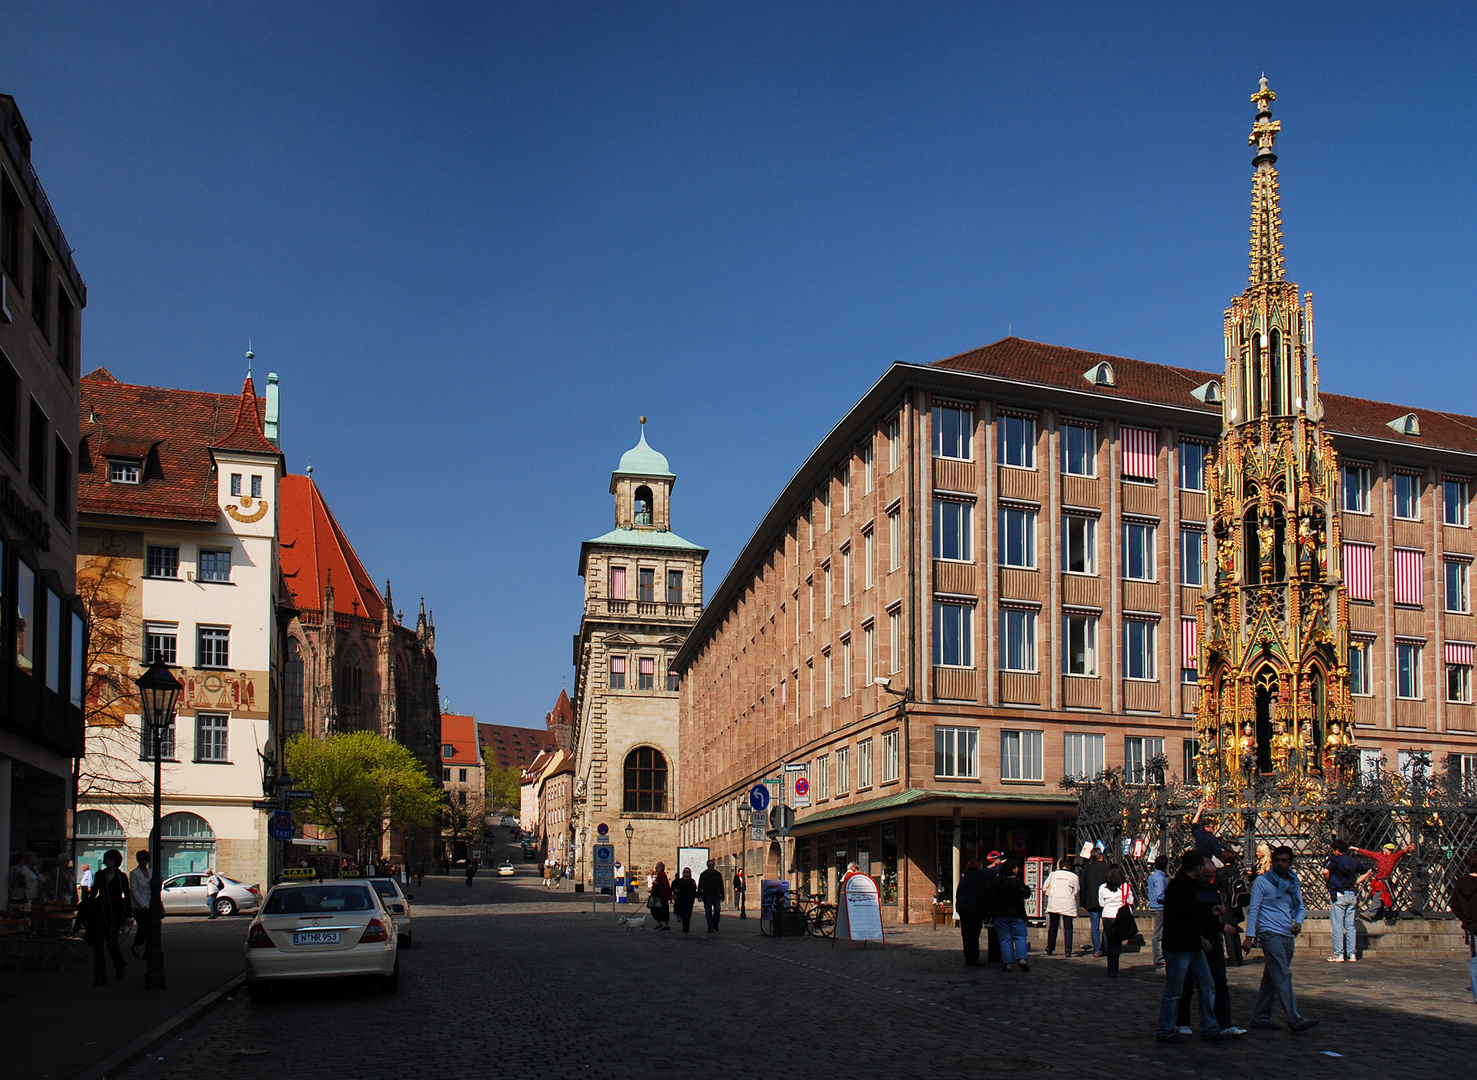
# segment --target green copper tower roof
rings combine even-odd
[[[669,464],[665,456],[651,448],[644,438],[644,421],[638,445],[622,454],[616,474],[649,476],[667,478],[675,478],[675,474],[670,471]]]

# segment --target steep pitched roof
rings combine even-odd
[[[479,760],[476,717],[441,713],[441,745],[443,765],[469,766],[477,764]],[[446,753],[448,746],[452,752]]]
[[[263,433],[263,413],[260,409],[252,378],[248,376],[244,384],[234,426],[225,436],[214,444],[217,448],[256,453],[279,454],[279,450],[268,441]]]
[[[505,768],[525,769],[536,760],[539,754],[557,748],[553,734],[542,729],[484,723],[477,723],[478,737],[483,747],[484,759]]]
[[[279,542],[282,573],[296,607],[307,610],[322,610],[325,590],[331,576],[336,612],[358,614],[377,622],[383,617],[384,601],[311,477],[285,474],[279,484]]]
[[[569,724],[574,722],[574,711],[566,690],[562,689],[553,709],[546,717],[546,725],[551,727],[557,724]]]
[[[101,367],[79,381],[78,512],[213,523],[220,515],[211,447],[226,448],[222,441],[233,431],[246,450],[253,423],[259,435],[264,407],[248,380],[241,395],[225,394],[121,384]],[[142,471],[138,485],[108,483],[108,455],[140,461]],[[262,438],[267,454],[279,452]]]

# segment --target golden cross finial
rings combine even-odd
[[[1259,106],[1259,111],[1264,111],[1270,113],[1270,102],[1276,99],[1276,94],[1269,89],[1267,78],[1264,72],[1260,79],[1258,91],[1251,96],[1250,101]]]
[[[1276,96],[1269,88],[1264,73],[1257,92],[1250,99],[1257,107],[1256,119],[1249,137],[1249,144],[1257,148],[1252,162],[1255,169],[1252,197],[1250,283],[1282,281],[1284,261],[1276,164],[1275,142],[1281,123],[1271,118],[1271,102]]]

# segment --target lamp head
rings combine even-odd
[[[162,661],[155,661],[136,681],[141,697],[144,724],[151,729],[159,729],[167,726],[173,716],[177,699],[183,685]]]
[[[344,823],[347,813],[341,802],[337,802],[332,810],[332,814],[336,822],[340,825]]]
[[[632,824],[628,823],[625,828],[624,832],[628,842],[633,838],[634,832],[634,827]]]

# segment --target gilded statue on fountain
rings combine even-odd
[[[1260,778],[1274,779],[1301,796],[1313,797],[1338,779],[1342,748],[1352,744],[1347,596],[1342,583],[1338,460],[1321,420],[1311,292],[1300,303],[1297,284],[1285,280],[1275,145],[1281,122],[1272,119],[1273,94],[1264,76],[1252,99],[1257,111],[1249,142],[1254,148],[1249,285],[1224,313],[1225,366],[1222,433],[1208,482],[1214,574],[1208,575],[1199,604],[1198,780],[1208,802],[1226,809],[1238,805]]]

